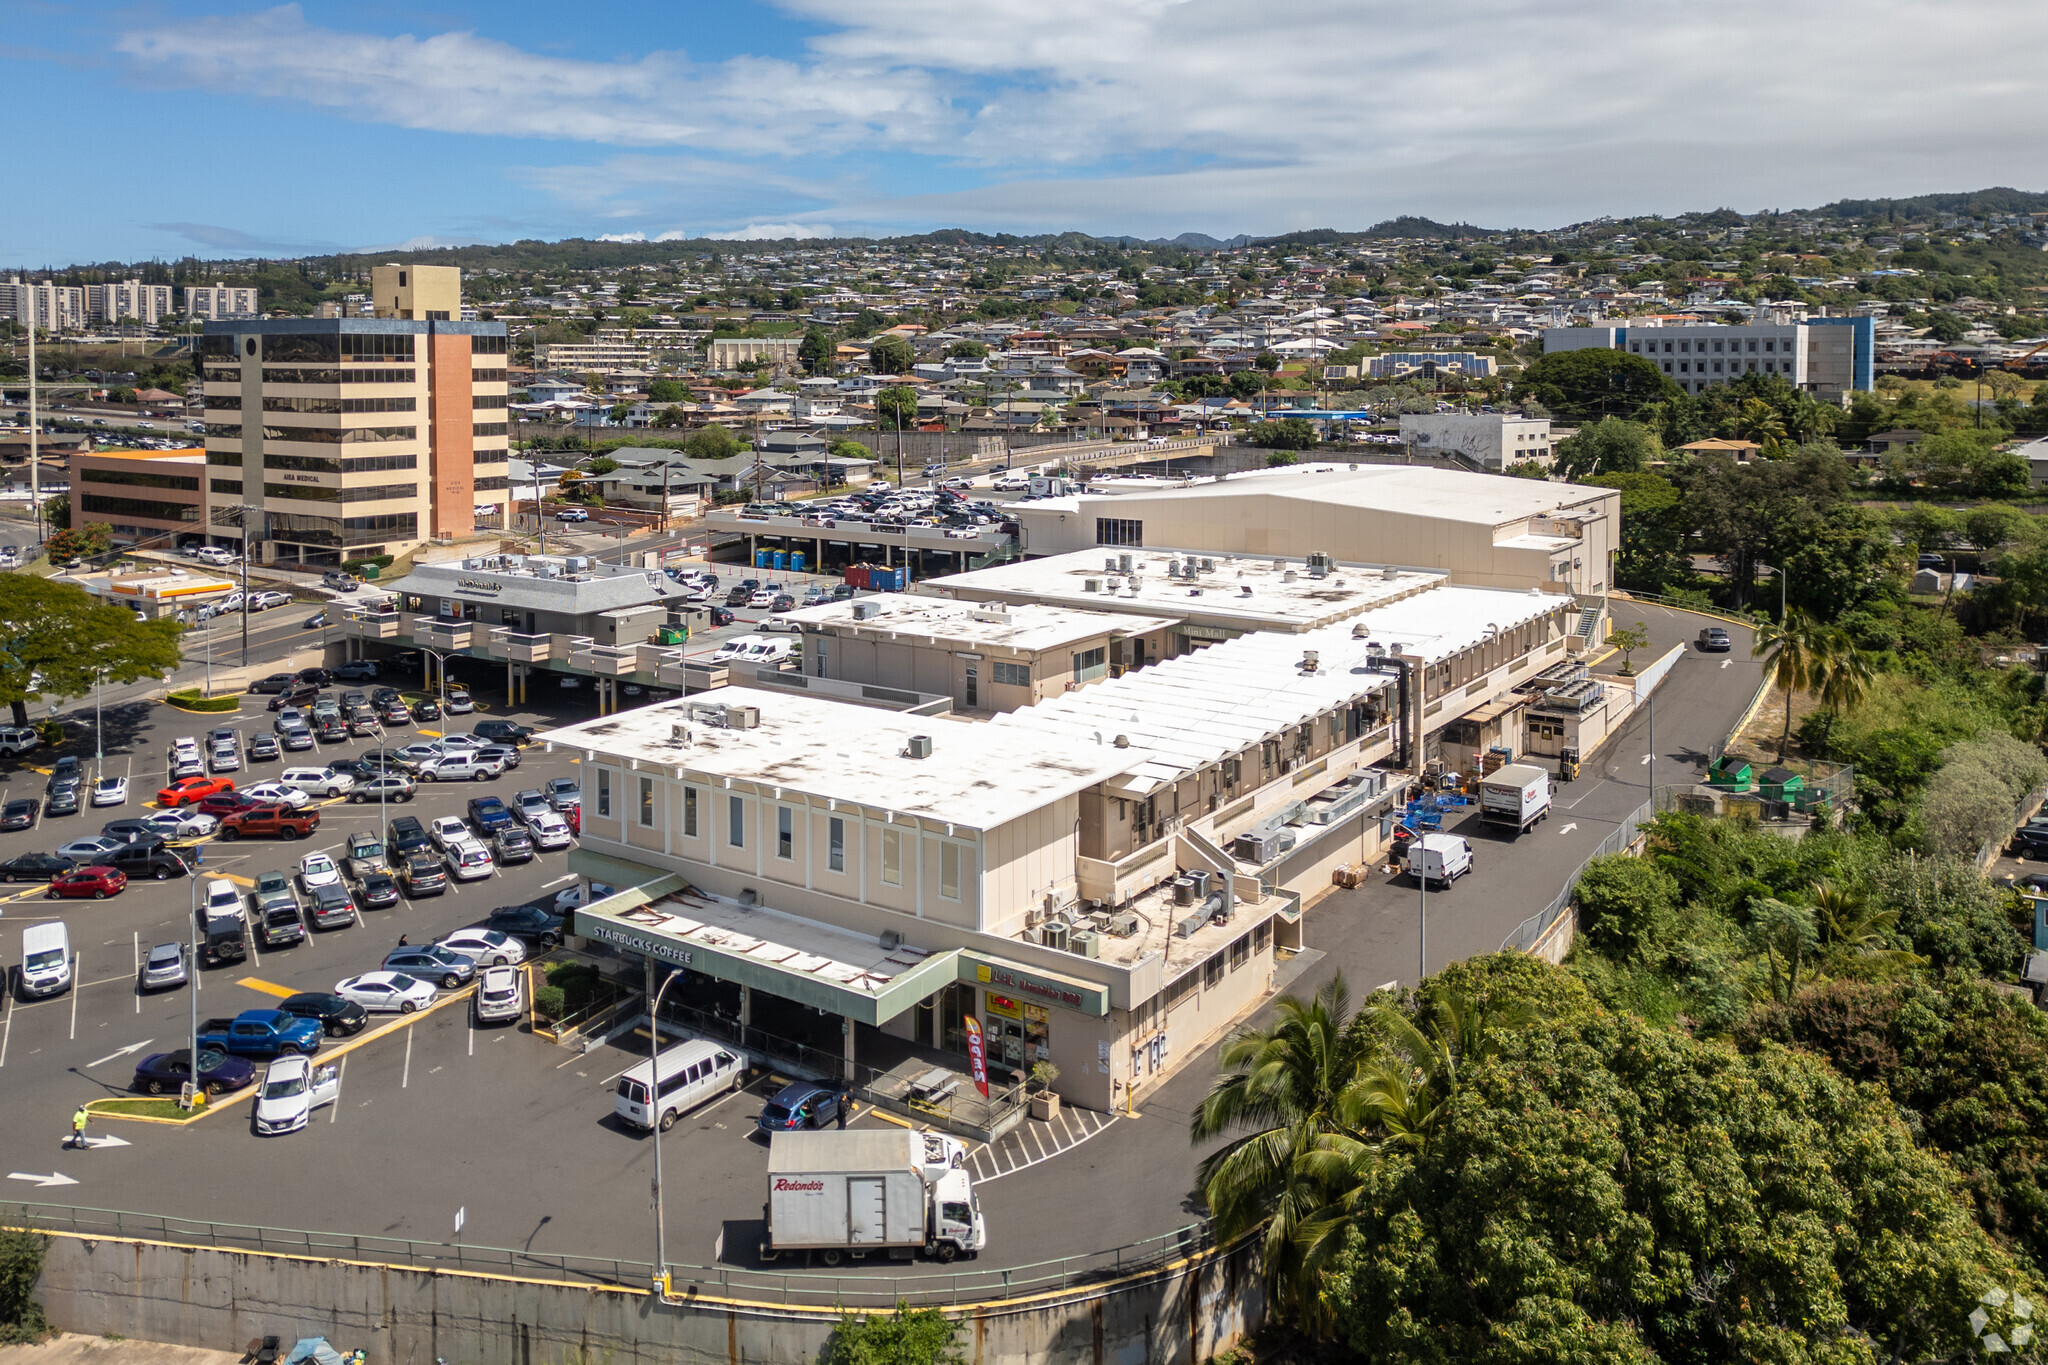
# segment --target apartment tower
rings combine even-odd
[[[409,549],[425,540],[460,540],[482,527],[502,526],[507,484],[507,335],[505,323],[460,321],[460,276],[456,268],[390,265],[372,270],[375,318],[272,318],[207,322],[201,345],[206,426],[207,524],[211,542],[237,548],[246,536],[259,562],[326,565]]]

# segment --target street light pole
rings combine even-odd
[[[682,972],[672,970],[654,992],[649,1019],[650,1047],[650,1077],[648,1088],[654,1159],[654,1173],[652,1187],[655,1218],[656,1252],[656,1279],[665,1283],[666,1268],[660,1135],[663,1125],[658,1081],[660,1044],[658,1014],[661,999],[670,985],[681,978]],[[655,967],[654,958],[647,958],[648,979],[651,985]]]

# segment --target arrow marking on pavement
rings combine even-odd
[[[1725,669],[1730,666],[1731,660],[1724,660],[1720,664],[1720,668]]]
[[[87,1137],[86,1142],[89,1148],[123,1147],[132,1145],[126,1140],[115,1136]]]
[[[101,1058],[86,1064],[87,1068],[96,1066],[136,1052],[150,1044],[154,1039],[148,1039],[121,1048]]]
[[[1645,754],[1640,760],[1640,765],[1648,765],[1652,760],[1652,756]]]
[[[1560,828],[1559,832],[1561,836],[1572,832],[1578,827],[1576,822],[1570,822]]]
[[[8,1175],[10,1179],[34,1182],[39,1187],[46,1188],[54,1186],[75,1185],[79,1182],[60,1173],[54,1173],[47,1175],[15,1172]]]

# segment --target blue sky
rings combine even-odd
[[[2048,183],[2048,145],[2035,136],[2048,8],[2038,0],[1717,0],[1467,0],[1454,9],[1377,0],[1117,0],[794,0],[690,4],[262,4],[159,0],[124,5],[0,0],[0,88],[7,91],[10,193],[0,197],[0,265],[303,252],[536,237],[883,234],[957,225],[992,232],[1270,233],[1311,226],[1357,228],[1402,212],[1495,225],[1549,226],[1609,213],[1806,206],[1837,197]]]

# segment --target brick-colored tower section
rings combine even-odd
[[[433,333],[429,335],[429,456],[432,484],[432,535],[437,536],[466,536],[475,530],[474,415],[471,339],[468,335]]]

